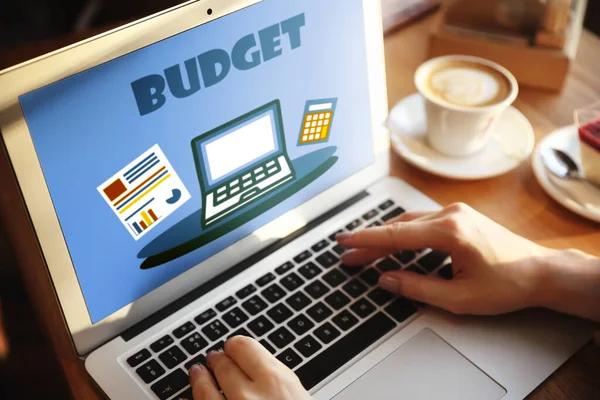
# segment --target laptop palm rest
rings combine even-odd
[[[382,400],[389,399],[449,399],[466,400],[470,399],[485,400],[495,400],[500,399],[506,394],[506,390],[489,377],[430,329],[424,329],[373,368],[333,398],[337,400],[353,400],[375,398]]]

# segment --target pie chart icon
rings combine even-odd
[[[169,204],[173,204],[177,203],[180,199],[182,195],[182,194],[181,190],[177,189],[173,189],[172,192],[172,196],[165,201]]]

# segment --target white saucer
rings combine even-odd
[[[426,137],[426,120],[424,104],[424,100],[420,94],[416,93],[400,101],[392,110],[388,119],[388,127],[391,131],[392,145],[397,154],[414,166],[436,175],[452,179],[467,180],[476,180],[494,177],[512,170],[520,165],[532,152],[535,140],[533,129],[527,118],[514,107],[510,107],[503,115],[496,128],[488,145],[482,150],[473,156],[462,158],[455,158],[444,155],[429,147]]]
[[[543,139],[538,145],[532,158],[532,165],[535,176],[540,184],[550,197],[571,211],[581,216],[600,223],[600,190],[584,182],[561,179],[555,176],[545,168],[542,159],[542,150],[549,148],[554,148],[562,150],[566,152],[580,165],[580,152],[577,126],[574,125],[561,128],[553,132]]]

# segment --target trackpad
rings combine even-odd
[[[484,400],[498,400],[506,394],[506,390],[498,384],[448,344],[430,329],[424,329],[360,378],[334,397],[335,400],[349,400],[374,398],[381,399],[449,399],[465,400],[469,399]]]

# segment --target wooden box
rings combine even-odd
[[[571,62],[575,59],[580,38],[587,4],[587,0],[579,0],[566,33],[566,41],[562,50],[555,50],[518,43],[506,43],[501,40],[488,38],[483,35],[479,36],[468,34],[463,34],[458,31],[446,28],[443,16],[441,17],[437,28],[431,36],[429,54],[430,58],[446,55],[459,54],[476,56],[488,59],[503,65],[513,73],[521,86],[531,87],[555,91],[561,90],[569,71]]]

